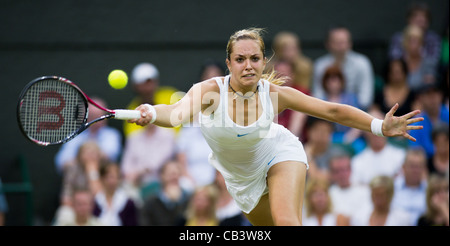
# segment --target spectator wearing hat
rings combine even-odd
[[[431,158],[434,153],[434,147],[432,139],[432,132],[436,125],[443,123],[449,125],[449,111],[447,107],[443,104],[443,92],[441,91],[436,83],[431,83],[422,85],[418,91],[418,102],[422,109],[422,113],[416,117],[422,117],[425,119],[420,123],[423,127],[423,129],[419,131],[411,132],[411,136],[415,138],[417,142],[409,141],[409,146],[422,146],[425,150],[427,154],[427,158]]]
[[[159,72],[155,65],[148,63],[140,63],[135,66],[131,72],[131,76],[132,88],[136,96],[130,103],[128,106],[128,109],[134,109],[141,104],[147,103],[153,105],[155,104],[155,93],[159,85]],[[135,124],[131,124],[125,121],[124,122],[124,132],[125,136],[129,136],[130,133],[134,131],[143,128]]]

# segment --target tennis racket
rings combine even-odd
[[[79,87],[69,80],[65,78],[54,76],[44,76],[35,79],[25,86],[20,95],[17,107],[17,119],[21,130],[25,137],[37,144],[43,146],[61,144],[71,140],[90,126],[95,123],[105,119],[113,118],[122,120],[137,119],[141,117],[141,112],[136,110],[108,109],[100,106],[90,99]],[[89,111],[88,106],[90,104],[106,112],[106,114],[90,122],[87,121]]]

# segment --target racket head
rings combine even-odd
[[[61,144],[71,140],[85,129],[88,115],[88,101],[86,96],[79,87],[69,80],[62,77],[54,76],[44,76],[35,79],[25,86],[19,97],[17,108],[17,118],[20,129],[26,138],[35,143],[42,146]]]

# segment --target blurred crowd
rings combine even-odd
[[[313,61],[302,53],[300,36],[293,31],[284,31],[276,34],[272,42],[274,54],[267,67],[275,69],[279,74],[290,78],[286,84],[309,95],[332,102],[347,104],[361,109],[380,119],[398,102],[399,108],[395,115],[400,116],[417,109],[421,110],[423,130],[411,132],[416,142],[401,138],[385,138],[288,110],[280,113],[275,120],[297,135],[304,145],[310,167],[304,197],[303,225],[310,226],[340,225],[355,226],[394,226],[449,225],[449,113],[448,28],[440,34],[430,28],[431,12],[425,3],[414,3],[407,9],[404,28],[393,35],[389,43],[387,58],[382,74],[374,74],[372,62],[366,55],[353,50],[351,30],[342,26],[331,27],[324,42],[327,53]],[[250,225],[228,193],[222,177],[208,162],[209,150],[195,118],[190,124],[175,128],[164,128],[153,125],[142,127],[124,122],[122,130],[108,126],[106,121],[100,121],[69,142],[63,145],[55,157],[55,167],[63,178],[60,205],[54,216],[53,225],[106,225],[110,226],[167,225]],[[171,104],[184,95],[174,88],[160,84],[158,68],[149,61],[136,65],[130,73],[131,84],[136,96],[127,107],[132,110],[142,103],[157,104]],[[223,62],[208,60],[200,68],[199,81],[226,74]],[[0,195],[0,225],[8,207]],[[102,113],[93,106],[88,117],[96,118]],[[93,98],[98,104],[107,107],[107,102],[100,98]]]

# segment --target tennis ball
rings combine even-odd
[[[127,75],[124,71],[120,70],[114,70],[109,74],[108,79],[108,81],[110,86],[115,89],[122,89],[127,85],[128,79]]]

